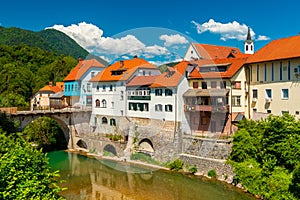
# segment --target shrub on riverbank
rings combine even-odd
[[[300,178],[297,171],[300,161],[300,121],[289,115],[282,116],[269,116],[267,119],[259,121],[245,120],[241,121],[238,125],[238,130],[235,134],[233,140],[233,146],[229,161],[234,167],[234,171],[236,175],[235,180],[251,193],[262,197],[265,199],[283,200],[281,199],[295,199],[299,198],[296,188],[299,188]]]
[[[134,153],[130,155],[130,159],[133,160],[141,160],[139,161],[145,162],[149,164],[160,165],[160,163],[152,158],[150,157],[152,156],[146,155],[147,154],[136,152],[138,153]]]
[[[57,171],[52,172],[48,164],[48,159],[45,154],[43,154],[41,150],[34,149],[20,137],[7,137],[0,129],[0,199],[15,200],[22,199],[48,199],[46,200],[63,199],[58,194],[62,189],[57,184],[59,175]]]
[[[174,160],[168,164],[167,163],[167,167],[171,170],[176,171],[182,170],[183,169],[184,161],[179,159],[176,159]]]

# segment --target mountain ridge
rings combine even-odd
[[[71,56],[75,58],[85,58],[89,53],[75,41],[64,33],[54,29],[47,29],[40,31],[36,32],[15,27],[11,27],[7,28],[0,26],[0,44],[8,45],[12,46],[13,45],[18,45],[23,44],[34,47],[37,47],[47,51],[53,52],[58,55],[62,54]]]

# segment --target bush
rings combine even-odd
[[[135,154],[131,154],[130,157],[131,160],[139,160],[147,163],[156,165],[160,165],[160,163],[152,158],[150,156],[143,153],[133,153]]]
[[[208,176],[212,178],[216,178],[217,176],[217,174],[215,170],[209,170],[208,172]]]
[[[178,171],[183,169],[184,161],[183,161],[179,159],[176,159],[174,160],[166,166],[168,167],[168,168],[174,171]]]
[[[188,167],[188,170],[191,174],[195,174],[198,170],[197,166],[196,165],[192,165],[194,166]]]

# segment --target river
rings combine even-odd
[[[136,165],[106,160],[100,160],[83,156],[78,154],[61,151],[49,152],[48,155],[51,167],[55,170],[60,170],[61,178],[66,181],[59,186],[69,188],[60,194],[68,199],[77,200],[141,200],[254,200],[255,198],[250,195],[243,192],[230,185],[218,181],[208,180],[204,178],[163,170],[154,170],[149,168],[139,167]]]

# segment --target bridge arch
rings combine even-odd
[[[151,140],[147,138],[143,138],[145,139],[140,140],[139,144],[138,142],[139,149],[141,152],[152,155],[154,152],[155,151],[154,148],[153,144]]]
[[[77,146],[81,148],[88,149],[88,147],[85,141],[81,139],[77,141],[79,142],[76,143]]]
[[[104,146],[103,151],[103,152],[107,151],[105,152],[109,152],[115,155],[116,156],[117,156],[117,152],[115,147],[111,144],[108,144]]]
[[[76,131],[72,124],[73,121],[72,112],[60,112],[42,111],[26,112],[28,111],[22,112],[23,111],[11,114],[10,113],[10,118],[14,120],[19,122],[19,127],[21,132],[22,131],[32,122],[40,118],[47,117],[52,119],[57,122],[58,125],[62,131],[64,135],[64,137],[67,142],[67,148],[71,148],[70,149],[74,148],[73,142],[72,137],[73,139],[72,133]]]

